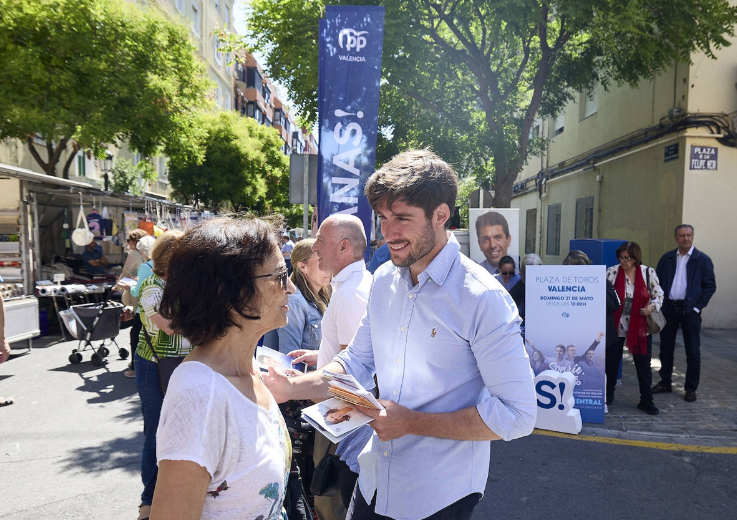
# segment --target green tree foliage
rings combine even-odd
[[[288,200],[289,162],[281,150],[282,141],[275,129],[260,125],[254,119],[240,116],[235,112],[222,112],[204,116],[202,124],[203,135],[200,145],[204,152],[204,160],[200,163],[193,162],[170,165],[169,178],[175,197],[183,202],[197,204],[216,210],[230,204],[232,210],[263,214],[270,212],[282,212],[286,209],[291,209]]]
[[[510,206],[513,185],[529,154],[537,152],[545,143],[529,137],[535,116],[555,116],[576,93],[599,82],[605,89],[613,82],[635,86],[643,79],[649,80],[678,61],[689,62],[692,52],[700,51],[713,58],[715,49],[729,45],[737,18],[737,9],[726,0],[629,0],[614,2],[607,0],[385,0],[335,1],[330,4],[376,4],[386,6],[380,122],[384,130],[377,145],[379,160],[408,147],[429,144],[463,174],[473,173],[482,187],[494,187],[496,207]],[[253,0],[247,18],[251,41],[267,56],[269,76],[286,86],[301,112],[314,120],[317,107],[317,21],[324,11],[322,0]]]
[[[31,154],[47,174],[55,176],[63,151],[86,149],[101,157],[105,143],[119,143],[125,139],[131,148],[147,157],[163,152],[174,160],[197,160],[199,152],[195,146],[199,130],[195,109],[207,106],[210,84],[185,26],[174,23],[153,9],[143,11],[132,3],[115,0],[0,0],[0,139],[17,138],[27,142]],[[47,157],[43,159],[32,143],[37,134],[46,141]],[[70,153],[63,167],[63,175],[66,179],[74,154]]]
[[[115,159],[113,166],[110,171],[110,185],[111,191],[118,193],[129,193],[136,196],[142,195],[144,190],[141,185],[141,179],[145,182],[151,182],[156,180],[158,176],[156,171],[151,162],[144,160],[135,165],[130,161],[122,158]]]
[[[456,205],[459,209],[460,219],[460,228],[468,229],[469,225],[469,199],[472,193],[479,188],[474,177],[466,177],[459,182],[458,190],[456,200]]]

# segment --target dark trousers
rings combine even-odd
[[[647,354],[632,354],[636,370],[640,392],[640,402],[644,404],[650,404],[653,400],[653,396],[651,388],[652,382],[651,364],[652,346],[652,335],[647,335]],[[624,345],[626,338],[621,337],[615,342],[606,347],[605,367],[606,375],[606,398],[607,402],[612,402],[617,380],[617,375],[622,358]]]
[[[660,377],[663,383],[670,386],[672,382],[673,365],[676,337],[680,326],[683,336],[687,360],[687,366],[685,386],[686,390],[696,391],[699,385],[701,360],[700,351],[700,345],[701,315],[692,309],[685,311],[683,301],[676,301],[670,300],[664,307],[663,312],[667,323],[659,335],[661,341],[659,358],[661,362]]]
[[[131,361],[133,359],[133,355],[136,351],[139,340],[139,336],[141,332],[142,328],[142,322],[140,316],[138,312],[134,312],[134,316],[130,330]]]
[[[472,493],[454,503],[424,519],[425,520],[470,520],[475,507],[481,499],[481,493]],[[392,518],[375,513],[375,507],[376,497],[375,493],[370,505],[366,503],[357,483],[354,489],[353,496],[346,516],[346,520],[390,520]]]

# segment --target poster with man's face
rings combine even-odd
[[[500,260],[505,256],[511,256],[514,260],[516,269],[519,269],[519,208],[492,209],[486,208],[470,208],[469,213],[470,251],[470,258],[493,272],[498,268]]]

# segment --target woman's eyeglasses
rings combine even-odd
[[[623,256],[622,256],[618,258],[620,259],[618,260],[623,261],[629,261],[633,259],[631,257]]]
[[[515,274],[515,272],[513,271],[501,271],[500,274],[506,276],[510,276]]]
[[[283,290],[287,290],[288,278],[288,273],[287,269],[283,269],[285,270],[275,273],[267,274],[264,275],[254,276],[254,278],[260,278],[277,277],[277,280]]]

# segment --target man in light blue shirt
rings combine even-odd
[[[451,167],[430,151],[411,151],[400,154],[371,176],[366,185],[367,199],[380,218],[392,260],[376,271],[364,318],[350,345],[325,366],[325,370],[350,373],[366,386],[371,386],[373,375],[377,377],[383,411],[360,410],[373,417],[374,435],[358,457],[360,472],[347,520],[374,520],[385,517],[401,520],[448,518],[455,520],[469,519],[484,490],[488,476],[491,440],[510,440],[530,434],[536,419],[536,401],[532,373],[519,331],[520,319],[511,297],[484,268],[460,254],[458,242],[448,238],[447,227],[457,190],[457,178]],[[289,379],[271,369],[266,381],[277,400],[326,397],[327,386],[318,373]]]

